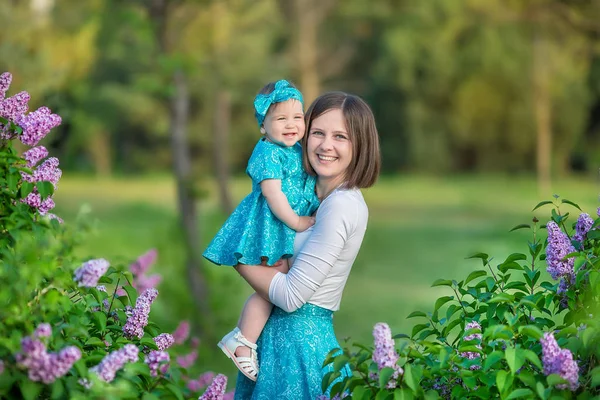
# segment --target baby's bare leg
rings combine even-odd
[[[242,311],[238,324],[240,330],[247,340],[253,343],[256,343],[270,315],[272,308],[272,304],[255,293],[254,293],[247,300]],[[241,345],[235,352],[236,356],[249,357],[251,353],[250,348]]]

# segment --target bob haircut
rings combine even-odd
[[[373,113],[367,103],[359,97],[351,94],[337,91],[326,93],[318,97],[310,106],[305,114],[306,132],[302,140],[303,149],[307,150],[307,143],[312,123],[318,117],[329,111],[337,109],[342,111],[346,128],[352,145],[352,159],[347,169],[344,187],[349,188],[367,188],[372,186],[377,180],[381,167],[381,162],[379,138]],[[306,171],[312,175],[317,175],[309,162],[307,152],[303,150],[303,164]]]

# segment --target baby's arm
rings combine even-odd
[[[281,188],[281,180],[277,179],[265,179],[260,183],[261,191],[267,202],[272,213],[288,227],[298,232],[301,232],[307,229],[314,224],[315,221],[313,217],[303,217],[299,216],[294,212]]]

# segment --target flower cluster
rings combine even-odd
[[[137,289],[138,293],[141,293],[148,289],[155,288],[162,280],[162,276],[159,274],[147,275],[147,272],[150,267],[155,261],[157,257],[157,249],[151,249],[137,258],[129,267],[129,269],[133,275],[133,279],[132,286]],[[118,295],[125,295],[123,289],[119,288],[117,292]]]
[[[60,125],[62,121],[60,116],[53,114],[48,107],[40,107],[40,108],[26,115],[22,115],[16,119],[16,123],[23,129],[20,139],[23,144],[31,146],[36,146],[40,140],[44,138],[48,134],[50,130]]]
[[[559,375],[569,383],[567,384],[556,385],[560,389],[565,389],[568,387],[571,391],[575,391],[579,386],[578,380],[579,378],[579,367],[575,360],[573,360],[573,354],[567,349],[561,349],[558,345],[552,333],[545,333],[543,337],[540,340],[542,347],[542,359],[545,375],[555,374]]]
[[[564,259],[566,255],[575,251],[575,249],[571,243],[568,236],[564,233],[554,221],[550,221],[547,225],[548,235],[548,244],[546,250],[547,271],[548,271],[554,280],[556,280],[563,276],[572,275],[574,266],[574,258]]]
[[[86,262],[82,264],[82,266],[75,270],[74,274],[74,278],[75,282],[77,282],[79,286],[88,287],[96,287],[97,284],[102,275],[104,275],[108,269],[110,264],[107,260],[103,259],[94,259]]]
[[[174,339],[172,335],[168,333],[162,333],[154,338],[154,340],[159,350],[163,351],[167,349],[173,345],[174,341]]]
[[[227,384],[227,377],[222,374],[218,374],[214,379],[203,395],[199,397],[199,400],[219,400],[223,399],[225,392]]]
[[[390,327],[385,323],[377,323],[374,328],[373,332],[375,348],[372,358],[380,370],[386,367],[390,367],[394,369],[394,373],[387,385],[388,389],[395,387],[398,376],[403,373],[402,368],[396,364],[399,358],[399,356],[395,349],[395,344],[392,336]]]
[[[212,382],[215,377],[215,373],[210,371],[202,374],[196,379],[190,380],[187,383],[187,387],[190,391],[194,392],[198,392],[208,386]]]
[[[126,324],[123,327],[123,331],[126,337],[131,338],[136,337],[141,338],[144,334],[144,328],[148,323],[148,316],[150,312],[150,308],[152,303],[158,295],[158,291],[155,289],[147,289],[137,299],[135,308],[133,309],[132,314],[127,320]]]
[[[473,360],[481,357],[479,353],[475,352],[468,351],[466,352],[461,352],[460,356],[469,360]],[[481,341],[482,337],[481,333],[472,333],[463,337],[463,341],[475,341],[473,340]],[[465,331],[473,330],[477,330],[481,332],[481,325],[475,321],[467,323],[465,327]],[[478,365],[473,365],[469,368],[472,370],[476,370],[482,368]],[[475,345],[478,349],[481,349],[481,346],[479,343]]]
[[[15,356],[18,365],[28,370],[28,378],[33,381],[39,381],[48,384],[63,376],[70,370],[74,363],[81,358],[81,351],[76,346],[68,346],[56,353],[49,353],[46,348],[45,344],[39,340],[31,337],[24,337],[21,342],[22,351]]]
[[[186,341],[189,336],[190,332],[190,324],[186,319],[179,324],[173,333],[173,337],[176,344],[182,344]]]
[[[150,375],[153,377],[157,377],[160,369],[161,374],[165,374],[169,366],[170,357],[168,353],[164,351],[159,351],[153,350],[147,355],[145,359],[145,363],[149,365],[150,371]]]
[[[191,352],[181,356],[178,356],[176,359],[177,364],[181,367],[186,369],[192,366],[195,362],[198,356],[198,354],[197,350],[192,350]]]
[[[34,332],[34,336],[37,338],[48,337],[50,337],[52,333],[52,329],[50,324],[46,323],[42,323],[40,324],[39,324]]]
[[[122,349],[114,351],[103,358],[103,360],[96,366],[90,369],[90,371],[96,373],[98,377],[106,382],[112,382],[117,372],[122,369],[126,362],[137,362],[139,351],[135,345],[131,344],[126,344]]]

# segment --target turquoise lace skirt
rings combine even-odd
[[[295,312],[287,313],[279,308],[275,307],[258,341],[259,376],[255,384],[239,372],[235,395],[235,400],[314,400],[323,393],[321,389],[322,376],[331,370],[331,364],[325,368],[321,367],[327,355],[334,348],[340,347],[334,333],[332,320],[333,312],[329,310],[307,303]],[[348,367],[342,370],[343,376],[350,376],[350,371]]]

